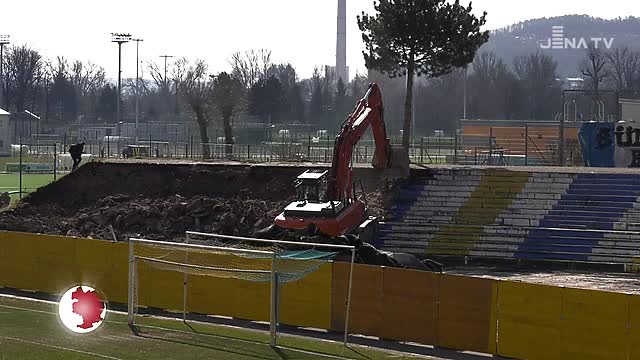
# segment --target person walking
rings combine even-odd
[[[69,154],[70,154],[73,161],[73,164],[72,171],[76,169],[79,165],[82,159],[82,155],[84,152],[85,141],[82,142],[78,144],[71,145],[69,149]]]

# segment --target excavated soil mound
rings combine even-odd
[[[293,180],[305,169],[297,167],[274,166],[168,164],[95,162],[86,165],[57,181],[42,188],[26,197],[13,209],[0,213],[0,230],[18,231],[109,239],[113,239],[114,235],[120,240],[136,236],[165,240],[184,238],[186,230],[202,231],[233,235],[248,236],[255,231],[271,224],[276,215],[294,198]],[[365,170],[358,170],[355,175],[362,178],[372,215],[379,216],[383,214],[386,186],[379,186],[374,176]]]

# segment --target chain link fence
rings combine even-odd
[[[139,133],[137,141],[133,138],[121,136],[93,136],[85,138],[78,136],[64,136],[44,141],[32,137],[24,147],[23,155],[30,163],[49,164],[56,163],[55,170],[60,171],[69,171],[72,163],[67,150],[72,143],[84,141],[87,158],[154,158],[200,160],[228,160],[258,162],[315,162],[328,163],[332,162],[335,135],[322,131],[316,133],[279,131],[265,136],[270,141],[255,141],[226,145],[222,136],[212,136],[213,141],[206,143],[199,142],[199,137],[192,133],[185,137],[186,141],[156,140],[161,136],[154,133]],[[540,122],[524,123],[520,122],[518,126],[501,126],[499,121],[483,122],[490,125],[497,122],[496,126],[476,126],[474,121],[472,125],[466,124],[454,135],[415,137],[410,141],[409,156],[411,162],[424,165],[441,164],[508,166],[547,166],[560,164],[558,124],[544,124]],[[578,126],[570,126],[565,129],[564,165],[581,165],[581,150],[577,140]],[[357,164],[371,163],[375,148],[373,138],[365,137],[353,149],[353,162]],[[392,137],[392,144],[401,144],[401,137]],[[54,152],[58,154],[57,159],[53,159]]]

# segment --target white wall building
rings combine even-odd
[[[628,122],[633,122],[640,123],[640,99],[620,99],[619,102],[621,106],[622,113],[620,121]]]
[[[11,128],[9,120],[9,113],[6,111],[0,108],[0,156],[11,156]]]

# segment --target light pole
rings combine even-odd
[[[6,107],[5,101],[4,90],[4,83],[3,62],[3,53],[4,45],[6,45],[10,43],[10,36],[8,35],[0,35],[0,106],[5,107]]]
[[[164,77],[163,82],[164,80],[165,90],[164,88],[167,104],[167,114],[169,113],[170,109],[169,105],[170,95],[170,86],[169,82],[167,78],[167,60],[168,58],[172,58],[175,56],[167,55],[161,55],[158,57],[164,58]],[[176,101],[177,99],[177,90],[178,92],[177,86],[177,82],[176,85]]]
[[[22,199],[22,166],[23,168],[22,161],[23,142],[22,139],[22,128],[21,126],[20,147],[20,153],[19,174],[19,198]],[[24,110],[25,113],[31,117],[35,118],[38,122],[40,121],[40,117],[27,110]],[[30,143],[31,145],[31,140]]]
[[[168,58],[172,58],[175,56],[167,55],[161,55],[158,57],[164,58],[164,82],[166,87],[168,88],[167,73],[167,60]]]
[[[136,38],[131,40],[136,42],[136,79],[135,102],[135,136],[136,146],[138,143],[138,133],[139,111],[139,43],[144,39]]]
[[[467,84],[468,72],[468,68],[466,65],[464,68],[463,94],[463,119],[466,120],[467,118]]]
[[[169,55],[161,55],[158,57],[164,58],[164,78],[165,84],[167,81],[167,60],[168,58],[172,58],[175,56]]]
[[[124,33],[111,33],[112,37],[112,42],[113,42],[118,44],[118,94],[116,110],[117,114],[116,115],[116,123],[120,123],[121,111],[120,109],[121,105],[121,44],[131,41],[131,35]]]

